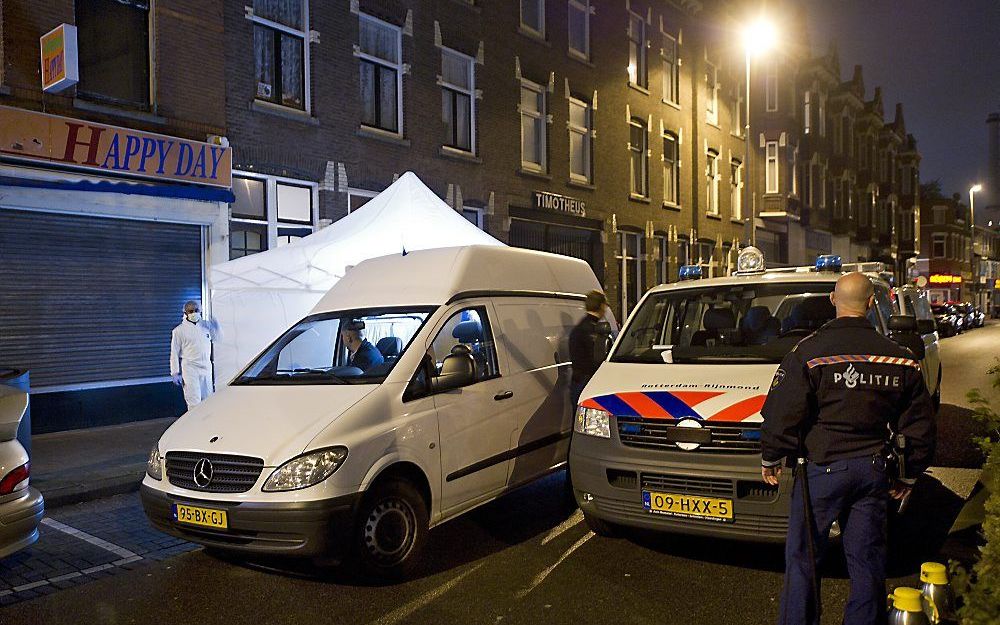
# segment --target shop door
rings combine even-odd
[[[202,297],[201,226],[0,209],[0,332],[0,363],[30,370],[32,389],[168,377],[171,329],[180,322],[183,302]]]

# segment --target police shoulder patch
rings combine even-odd
[[[771,389],[775,388],[780,385],[783,380],[785,376],[785,371],[779,367],[776,372],[774,376],[771,385]]]

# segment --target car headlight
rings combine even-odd
[[[610,438],[610,413],[604,410],[579,406],[577,409],[574,426],[574,430],[579,433],[597,437]]]
[[[147,461],[146,474],[150,477],[156,480],[162,480],[162,460],[158,450],[158,444],[153,446]]]
[[[309,452],[292,459],[279,466],[268,478],[263,487],[265,492],[286,491],[300,489],[312,486],[326,479],[331,475],[342,465],[348,454],[347,447],[333,447],[316,451]]]

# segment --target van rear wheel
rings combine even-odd
[[[423,498],[418,491],[410,482],[399,479],[390,479],[375,485],[364,497],[358,512],[353,549],[354,559],[364,575],[371,578],[391,580],[402,579],[412,573],[417,563],[428,533],[428,510]]]

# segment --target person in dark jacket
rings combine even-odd
[[[343,343],[350,353],[347,365],[357,367],[366,372],[373,367],[384,362],[384,358],[377,348],[364,337],[364,321],[350,320],[345,323],[341,333]]]
[[[836,519],[842,523],[843,547],[851,580],[850,594],[845,608],[844,623],[863,625],[883,622],[885,614],[886,523],[889,498],[904,499],[916,478],[930,465],[936,443],[932,403],[913,354],[876,331],[866,316],[874,301],[872,282],[864,274],[852,273],[840,277],[831,298],[838,316],[800,342],[783,360],[774,377],[762,411],[762,477],[768,484],[777,486],[783,465],[803,456],[812,514],[806,515],[801,477],[794,482],[786,548],[786,568],[779,623],[790,625],[819,624],[814,588],[815,570],[826,550],[830,528]],[[887,472],[884,449],[890,430],[906,437],[905,475],[898,479]],[[810,556],[810,530],[815,561]]]
[[[569,349],[572,366],[571,394],[572,405],[575,412],[582,391],[596,371],[601,362],[595,359],[595,346],[597,340],[605,340],[604,334],[598,333],[598,323],[604,319],[607,311],[607,301],[604,293],[594,290],[587,294],[585,302],[586,316],[574,327],[569,336]]]

